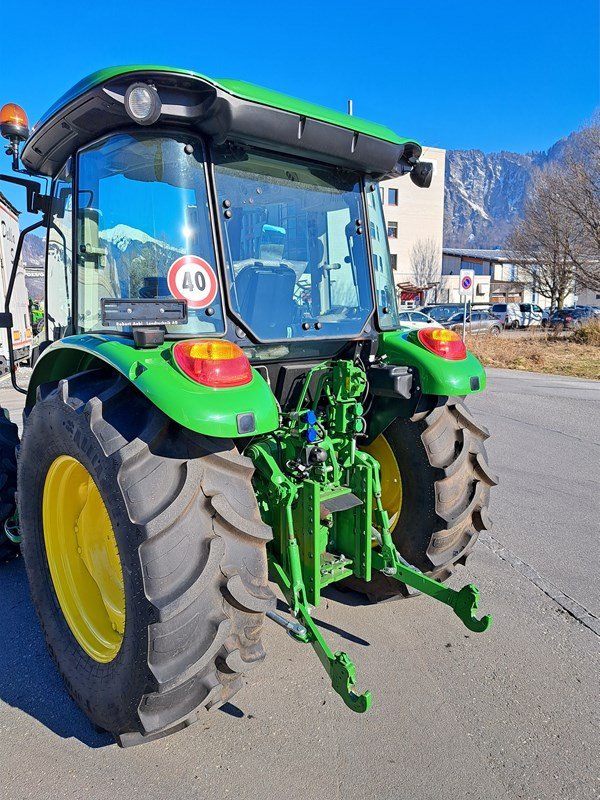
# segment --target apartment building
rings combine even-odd
[[[380,188],[388,231],[388,238],[396,283],[401,301],[410,302],[420,290],[438,283],[441,275],[442,257],[445,167],[445,150],[432,147],[424,147],[421,160],[432,162],[433,174],[431,186],[427,189],[421,189],[414,185],[408,175],[382,182]]]

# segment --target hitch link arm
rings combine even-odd
[[[388,514],[383,508],[381,498],[381,487],[378,463],[364,452],[361,457],[366,457],[372,465],[373,473],[373,490],[375,502],[375,518],[381,532],[381,546],[372,555],[372,567],[451,607],[454,612],[468,629],[474,632],[484,632],[489,629],[492,623],[492,615],[486,615],[479,619],[475,616],[479,603],[479,590],[472,584],[467,584],[457,591],[425,575],[421,571],[404,561],[397,552],[390,533]]]
[[[285,515],[285,526],[287,530],[287,539],[282,554],[287,561],[289,573],[271,553],[268,557],[270,570],[286,599],[293,614],[305,628],[304,632],[298,631],[299,627],[286,626],[290,636],[298,642],[311,644],[321,663],[330,677],[332,687],[350,709],[358,713],[366,712],[370,708],[372,700],[370,690],[362,694],[355,693],[356,673],[355,666],[349,656],[344,652],[340,651],[333,653],[310,615],[302,573],[298,543],[294,529],[292,506],[297,494],[295,487],[285,476],[270,453],[261,444],[254,444],[249,449],[248,453],[255,465],[268,479],[272,488],[274,503],[280,504]]]
[[[370,708],[372,700],[370,690],[358,695],[354,690],[356,679],[356,673],[355,666],[347,653],[340,651],[333,653],[329,647],[309,613],[308,606],[297,597],[295,598],[292,591],[292,584],[280,564],[273,559],[269,560],[275,578],[291,607],[295,616],[302,622],[306,629],[306,633],[302,635],[290,630],[289,634],[297,641],[311,644],[321,663],[330,677],[332,687],[350,709],[358,713],[364,713]],[[300,562],[296,545],[297,566],[299,570]]]

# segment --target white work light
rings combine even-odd
[[[143,83],[133,83],[127,90],[125,96],[125,107],[128,114],[134,121],[141,125],[150,125],[157,121],[160,116],[162,105],[157,91],[154,86]]]

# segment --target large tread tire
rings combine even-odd
[[[445,582],[458,564],[465,564],[481,532],[492,527],[488,512],[490,488],[498,483],[489,468],[484,442],[489,436],[488,430],[473,419],[460,398],[451,396],[425,415],[420,414],[410,419],[396,419],[384,433],[397,459],[402,480],[403,498],[399,519],[392,534],[397,550],[403,558],[429,576]],[[374,571],[371,583],[350,579],[352,588],[362,591],[374,602],[414,595],[415,591],[390,577]]]
[[[129,382],[109,371],[96,370],[40,387],[36,403],[26,420],[19,458],[19,482],[29,490],[19,496],[23,554],[33,601],[50,651],[72,696],[96,726],[112,733],[123,747],[174,733],[196,721],[200,708],[222,705],[241,688],[243,674],[264,661],[261,633],[265,612],[276,604],[268,584],[266,546],[272,530],[262,522],[251,482],[253,464],[228,440],[208,438],[180,427],[149,403]],[[43,484],[50,465],[60,454],[72,455],[86,467],[100,491],[110,517],[120,553],[125,584],[126,620],[123,642],[116,659],[104,665],[91,659],[76,642],[61,612],[51,580],[45,552],[42,513]]]
[[[0,409],[0,564],[4,563],[17,557],[19,550],[18,546],[12,543],[4,534],[4,523],[14,514],[16,506],[17,476],[17,465],[16,452],[19,445],[19,438],[17,425],[11,421],[4,409]]]

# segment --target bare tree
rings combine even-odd
[[[412,247],[410,253],[410,261],[416,286],[425,287],[438,282],[440,278],[440,250],[438,242],[432,238],[426,238],[424,239],[418,239]]]
[[[575,271],[583,263],[587,263],[587,247],[581,225],[573,213],[564,206],[558,195],[558,185],[560,174],[556,166],[537,174],[533,181],[529,197],[525,205],[523,220],[519,221],[508,238],[507,247],[512,261],[526,274],[531,277],[533,283],[541,295],[549,299],[552,305],[561,308],[567,295],[572,290]]]
[[[600,124],[595,124],[578,132],[565,157],[563,169],[553,174],[552,179],[557,202],[577,227],[581,238],[582,246],[580,250],[573,253],[577,285],[600,292]]]

